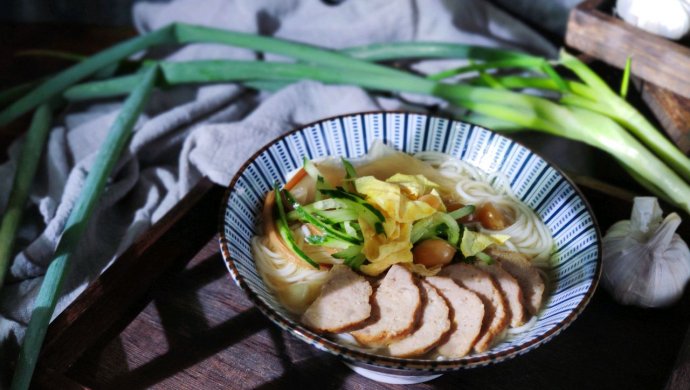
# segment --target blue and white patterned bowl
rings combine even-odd
[[[593,294],[599,280],[601,269],[600,232],[589,205],[570,180],[536,154],[524,147],[498,134],[467,123],[419,114],[395,112],[373,112],[335,117],[310,124],[280,137],[264,147],[246,162],[231,182],[227,191],[220,220],[220,244],[225,261],[234,281],[242,288],[257,307],[276,324],[310,345],[343,358],[349,364],[391,374],[406,375],[424,375],[496,363],[529,351],[544,343],[562,331],[581,313]],[[374,140],[381,140],[403,152],[436,151],[443,152],[469,162],[488,172],[500,171],[506,175],[515,194],[539,214],[550,230],[556,243],[551,291],[534,327],[508,342],[503,342],[484,353],[453,360],[403,359],[366,353],[328,339],[304,327],[289,314],[266,287],[257,273],[250,249],[250,240],[254,235],[264,196],[276,180],[285,184],[287,174],[301,166],[303,155],[311,159],[326,156],[343,156],[352,158],[364,155]]]

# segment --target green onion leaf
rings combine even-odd
[[[100,198],[112,169],[129,139],[133,128],[150,94],[158,74],[158,69],[154,67],[142,75],[139,85],[126,101],[98,152],[94,163],[89,172],[80,195],[69,216],[64,228],[64,232],[59,241],[55,253],[55,257],[48,268],[36,300],[33,312],[24,338],[12,384],[12,389],[24,389],[28,388],[43,340],[61,290],[62,283],[69,269],[72,256],[85,229],[95,206]]]
[[[166,27],[148,34],[130,39],[98,53],[91,57],[55,75],[0,112],[0,126],[7,124],[21,115],[60,94],[68,87],[92,75],[101,69],[149,47],[155,45],[175,42],[174,25]]]
[[[619,96],[620,95],[624,100],[627,96],[628,90],[630,77],[631,73],[631,67],[632,57],[628,56],[626,60],[623,77],[621,83]]]
[[[43,148],[45,144],[50,127],[51,115],[51,108],[46,104],[42,104],[37,109],[34,114],[21,151],[17,170],[13,182],[7,206],[0,225],[0,288],[2,287],[6,272],[10,264],[11,251],[31,185],[33,181]]]

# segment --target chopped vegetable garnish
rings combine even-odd
[[[457,220],[472,214],[475,211],[476,207],[472,205],[468,205],[453,211],[448,214],[454,219]]]
[[[356,237],[352,237],[344,233],[338,231],[329,225],[305,210],[288,190],[283,190],[284,195],[285,194],[288,201],[294,209],[299,215],[301,220],[311,224],[325,233],[325,235],[329,236],[358,245],[363,242]]]
[[[354,180],[357,176],[356,170],[350,162],[344,158],[341,158],[342,163],[346,173],[346,179],[350,180]]]
[[[428,193],[433,189],[439,188],[439,185],[431,181],[422,175],[407,175],[398,173],[385,180],[387,181],[385,182],[398,184],[405,194],[411,198],[416,199]]]
[[[481,261],[489,265],[493,264],[495,262],[493,258],[489,255],[483,252],[478,252],[475,256],[477,260]]]
[[[345,249],[351,247],[353,243],[346,241],[342,240],[336,237],[325,235],[309,235],[305,237],[306,242],[312,245],[324,246],[325,247],[337,249]]]
[[[431,216],[423,219],[415,223],[413,226],[411,237],[412,242],[415,243],[423,239],[426,239],[438,236],[438,228],[442,225],[445,227],[444,232],[449,243],[454,246],[457,246],[460,238],[460,225],[458,225],[457,221],[448,214],[441,212],[437,212]]]
[[[475,256],[488,247],[495,244],[502,245],[511,237],[507,235],[497,234],[486,234],[465,229],[460,245],[460,249],[463,256],[468,257]]]
[[[274,186],[274,193],[276,206],[278,213],[278,219],[275,221],[280,235],[283,240],[290,249],[301,258],[318,270],[319,265],[313,260],[298,246],[292,233],[289,228],[286,214],[282,198],[281,192],[278,187],[277,182]]]
[[[384,233],[383,224],[385,222],[385,218],[383,214],[364,199],[357,195],[346,191],[340,187],[333,190],[325,189],[319,190],[323,195],[330,196],[347,205],[352,208],[356,209],[364,219],[374,227],[377,233]]]

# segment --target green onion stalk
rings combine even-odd
[[[641,113],[625,100],[624,96],[627,94],[630,71],[630,59],[627,63],[620,94],[616,94],[596,73],[574,56],[562,51],[560,57],[560,63],[575,73],[583,82],[569,80],[565,81],[569,91],[563,92],[556,82],[549,78],[510,76],[499,77],[495,80],[503,87],[511,89],[538,89],[558,91],[562,92],[559,102],[565,106],[582,108],[611,118],[633,134],[676,172],[687,181],[690,180],[690,160],[669,140],[660,133]]]
[[[153,45],[172,43],[217,43],[274,53],[299,60],[307,64],[291,64],[254,62],[242,64],[236,61],[206,61],[194,63],[161,63],[165,85],[235,81],[273,85],[305,79],[310,79],[335,84],[352,84],[375,90],[418,93],[447,98],[453,103],[473,110],[474,118],[478,120],[492,118],[490,124],[514,130],[526,123],[538,124],[545,112],[531,111],[535,97],[526,96],[499,89],[500,80],[496,79],[493,89],[458,84],[451,86],[439,83],[440,76],[427,80],[399,70],[373,63],[369,61],[397,58],[455,58],[472,55],[493,63],[494,67],[514,66],[541,69],[555,89],[563,93],[561,103],[569,107],[578,107],[610,116],[629,129],[663,159],[684,178],[690,177],[690,161],[652,127],[635,109],[609,89],[597,75],[575,58],[563,52],[559,62],[574,72],[584,83],[563,81],[552,69],[549,63],[535,57],[500,50],[484,49],[447,44],[424,44],[374,45],[337,52],[299,43],[235,32],[183,24],[175,24],[123,43],[83,61],[52,78],[0,113],[0,124],[41,102],[41,95],[50,95],[66,88],[107,65],[123,59],[128,55]],[[126,76],[97,83],[90,83],[67,90],[64,95],[70,99],[110,96],[129,92],[136,85],[136,76]],[[531,126],[536,129],[566,136],[572,131],[555,131],[560,122],[551,119],[549,126]],[[593,135],[575,137],[616,154],[620,153],[598,143]],[[485,71],[487,64],[479,67],[471,66],[444,73],[443,77],[471,70]],[[674,189],[663,183],[657,183],[655,192],[672,193]],[[492,109],[472,109],[479,103]],[[541,106],[556,107],[541,99]],[[495,80],[485,73],[481,80]],[[636,171],[635,165],[628,162],[625,166]],[[638,180],[646,175],[637,174]]]
[[[49,104],[42,104],[36,109],[20,153],[20,158],[13,182],[8,202],[0,223],[0,289],[3,283],[10,261],[11,252],[26,200],[37,169],[43,147],[50,128],[51,116],[51,109]]]
[[[11,388],[15,390],[28,389],[41,345],[61,290],[62,284],[71,264],[72,256],[87,225],[91,215],[104,189],[109,176],[122,151],[129,141],[134,126],[155,84],[158,70],[155,66],[144,72],[140,77],[140,83],[125,102],[119,114],[98,151],[95,161],[88,174],[81,192],[68,218],[62,235],[56,249],[55,256],[44,277],[21,348]]]
[[[73,57],[77,63],[42,82],[23,86],[0,93],[0,100],[11,103],[0,112],[0,127],[59,96],[73,101],[130,94],[101,149],[94,167],[90,172],[77,204],[71,214],[41,288],[21,352],[12,388],[22,389],[28,386],[41,344],[73,252],[110,173],[152,88],[191,84],[242,82],[251,87],[275,90],[293,82],[308,79],[330,84],[356,85],[374,91],[403,92],[434,96],[469,110],[465,117],[497,130],[510,131],[527,128],[583,142],[610,153],[647,189],[690,213],[689,199],[690,161],[656,130],[647,120],[620,96],[614,92],[587,66],[563,51],[557,62],[511,51],[454,44],[426,42],[371,45],[335,51],[285,40],[186,24],[173,24],[159,30],[128,40],[85,59]],[[181,45],[190,43],[215,43],[275,54],[294,59],[297,63],[254,61],[200,61],[179,63],[142,61],[138,73],[97,81],[92,81],[136,53],[158,45]],[[465,58],[475,61],[482,61],[426,78],[377,62],[421,58]],[[556,91],[560,97],[558,102],[514,91],[534,88]],[[477,71],[480,76],[468,84],[444,82],[448,77]],[[573,72],[579,80],[564,80],[552,67],[558,63]],[[509,69],[527,70],[540,77],[507,75],[491,72]],[[627,91],[627,78],[620,91]]]
[[[394,75],[372,74],[367,71],[344,69],[337,70],[322,66],[302,64],[264,62],[210,60],[188,62],[160,63],[164,85],[173,85],[255,80],[292,82],[304,79],[310,79],[332,84],[351,84],[374,90],[415,93],[436,96],[481,115],[507,123],[587,143],[611,154],[626,167],[635,171],[637,178],[647,189],[690,213],[690,188],[687,183],[614,120],[598,112],[575,106],[562,105],[540,97],[522,94],[513,91],[461,84],[448,84],[420,77],[409,77],[401,79]],[[85,98],[94,90],[114,95],[127,93],[134,84],[127,81],[131,75],[118,79],[88,83],[74,87],[66,91],[64,96],[69,99]],[[579,87],[573,85],[574,91]]]

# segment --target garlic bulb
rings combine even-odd
[[[673,39],[680,39],[690,31],[690,0],[617,0],[615,11],[624,21],[651,33]]]
[[[653,197],[639,197],[634,200],[631,219],[617,222],[607,232],[603,240],[603,285],[619,303],[648,307],[658,307],[671,305],[679,299],[690,276],[690,251],[687,245],[675,232],[681,221],[677,213],[671,213],[664,219],[657,200]]]

